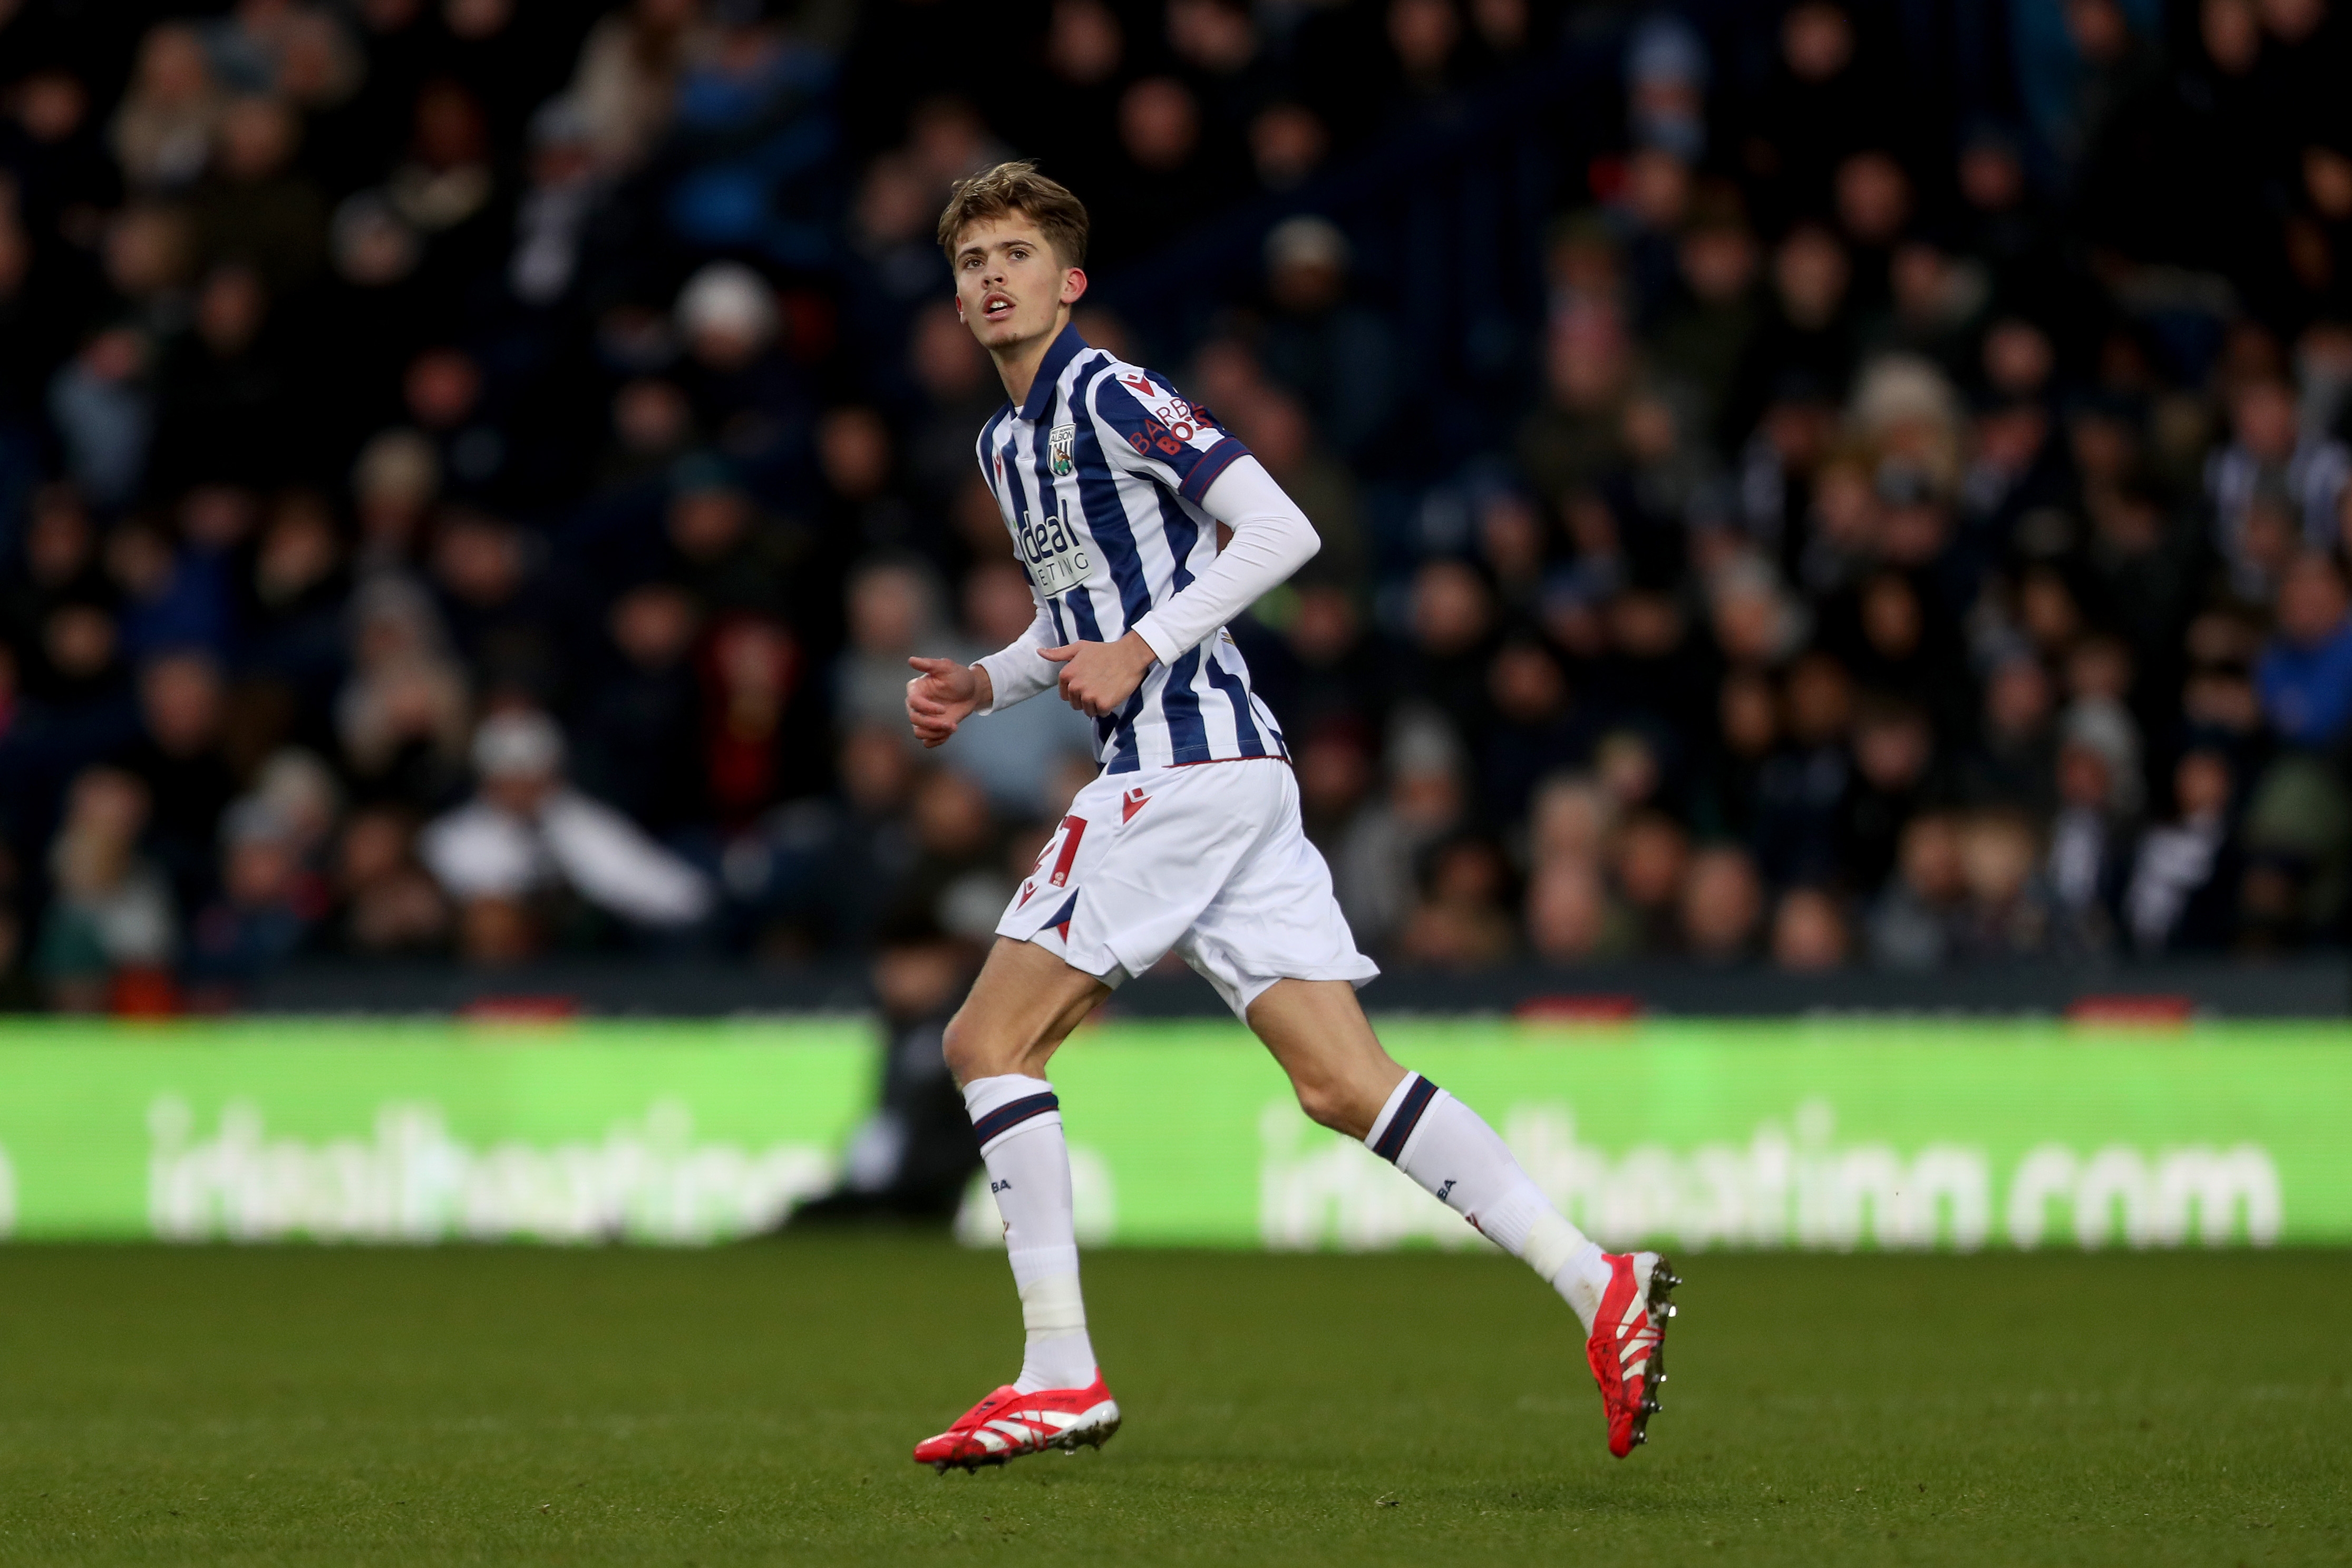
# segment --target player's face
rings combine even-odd
[[[953,258],[959,315],[984,347],[1000,352],[1055,331],[1062,306],[1075,303],[1087,287],[1084,273],[1062,264],[1035,225],[1018,212],[1005,217],[972,224],[961,235]]]

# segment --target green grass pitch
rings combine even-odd
[[[1087,1260],[1091,1318],[1128,1425],[1100,1453],[1040,1456],[971,1476],[918,1469],[906,1451],[1014,1366],[1018,1314],[1002,1260],[921,1239],[846,1238],[768,1242],[698,1254],[633,1250],[0,1249],[0,1563],[2346,1563],[2352,1551],[2352,1254],[1913,1257],[1688,1256],[1670,1349],[1671,1382],[1648,1448],[1612,1461],[1566,1311],[1506,1259],[1427,1253],[1366,1257],[1105,1252]]]

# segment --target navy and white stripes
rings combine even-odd
[[[1046,1092],[1026,1096],[996,1107],[973,1119],[974,1131],[983,1152],[999,1140],[1039,1117],[1053,1113],[1058,1124],[1058,1098],[1054,1092]]]
[[[1022,407],[1001,409],[979,436],[978,459],[1059,640],[1110,643],[1191,583],[1218,555],[1215,525],[1200,505],[1208,488],[1247,449],[1160,378],[1090,346],[1067,328],[1049,349]],[[1230,637],[1221,632],[1164,665],[1155,665],[1124,707],[1097,720],[1097,759],[1112,773],[1245,758],[1288,757],[1277,724],[1251,689],[1247,666]]]
[[[1431,1081],[1416,1073],[1410,1074],[1384,1108],[1382,1116],[1369,1132],[1365,1141],[1375,1154],[1392,1164],[1397,1163],[1433,1100],[1442,1092]]]

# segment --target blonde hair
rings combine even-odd
[[[965,228],[976,223],[1000,219],[1017,212],[1033,221],[1066,267],[1084,266],[1090,223],[1084,204],[1066,187],[1039,172],[1034,161],[1010,161],[954,183],[938,225],[937,240],[952,263],[956,240]]]

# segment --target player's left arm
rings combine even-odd
[[[1308,518],[1240,442],[1223,430],[1207,410],[1193,405],[1148,371],[1123,367],[1091,382],[1086,400],[1105,456],[1117,466],[1144,475],[1202,509],[1230,535],[1216,563],[1112,643],[1077,643],[1044,651],[1044,657],[1064,665],[1059,685],[1065,700],[1092,716],[1119,708],[1156,663],[1171,662],[1212,635],[1313,557],[1321,544]]]
[[[1320,539],[1307,517],[1255,457],[1244,452],[1226,464],[1200,498],[1202,510],[1231,535],[1214,563],[1112,643],[1079,643],[1043,652],[1045,657],[1064,664],[1060,683],[1064,699],[1092,716],[1114,710],[1126,702],[1155,663],[1171,663],[1212,636],[1309,560],[1320,548]]]
[[[1171,662],[1207,640],[1302,567],[1319,551],[1321,541],[1309,518],[1254,455],[1244,454],[1229,465],[1208,487],[1201,502],[1203,510],[1230,534],[1214,563],[1161,605],[1139,620],[1133,629],[1160,663]]]

